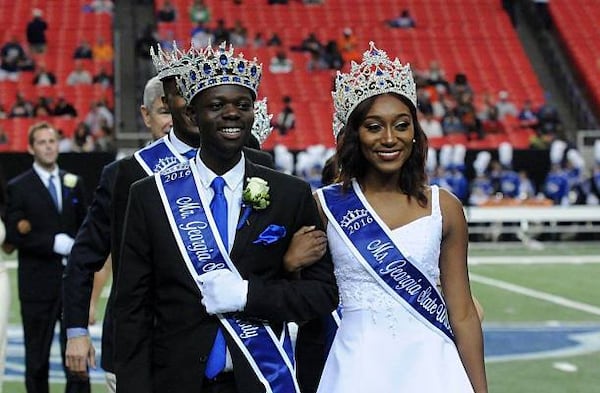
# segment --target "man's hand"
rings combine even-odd
[[[209,272],[202,275],[198,278],[202,295],[202,303],[209,314],[214,314],[241,311],[244,309],[247,301],[248,282],[229,270],[225,269],[218,270]]]
[[[327,246],[327,240],[326,235],[323,231],[319,230],[314,226],[304,226],[297,231],[293,236],[283,260],[285,270],[289,272],[293,272],[310,265],[316,262],[325,254]]]
[[[70,371],[73,374],[82,378],[87,378],[88,374],[87,365],[95,369],[96,368],[95,349],[91,342],[89,335],[70,338],[67,340],[66,355],[66,366]]]
[[[19,234],[24,235],[28,234],[31,230],[31,224],[28,220],[24,219],[22,219],[18,221],[17,226],[17,230]]]

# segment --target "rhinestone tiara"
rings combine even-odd
[[[168,77],[177,77],[184,71],[184,66],[191,63],[196,56],[196,50],[191,46],[189,50],[185,52],[179,49],[175,41],[173,43],[173,50],[169,51],[164,51],[158,43],[156,53],[153,46],[150,50],[151,58],[157,73],[157,77],[161,80]]]
[[[253,125],[251,132],[254,137],[256,137],[260,145],[268,138],[272,131],[271,120],[273,115],[268,113],[267,106],[267,99],[266,97],[261,100],[256,100],[254,103],[254,117],[255,117]]]
[[[188,105],[197,94],[205,89],[219,85],[232,84],[243,86],[249,88],[256,98],[262,72],[262,64],[258,63],[256,57],[252,60],[246,60],[241,53],[234,57],[234,49],[231,44],[227,50],[225,41],[214,50],[210,43],[205,49],[195,49],[191,61],[182,65],[182,70],[177,79],[178,86],[184,97]]]
[[[334,106],[333,125],[333,131],[335,139],[346,124],[352,112],[362,101],[373,96],[386,93],[396,93],[409,99],[416,108],[417,101],[415,81],[409,64],[402,65],[397,57],[394,61],[390,60],[386,52],[376,48],[374,42],[370,41],[370,49],[364,52],[362,63],[351,62],[351,70],[348,74],[337,71],[335,82],[335,89],[332,93]]]

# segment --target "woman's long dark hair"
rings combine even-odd
[[[360,149],[359,132],[360,127],[378,95],[369,98],[360,103],[352,112],[345,127],[341,131],[336,150],[337,165],[339,169],[337,181],[342,183],[343,189],[349,189],[352,178],[360,179],[364,177],[369,164]],[[427,138],[418,121],[416,109],[410,100],[396,93],[387,93],[400,99],[410,110],[414,131],[414,141],[412,153],[402,167],[399,179],[399,186],[410,198],[414,197],[421,206],[426,206],[428,201],[425,192],[427,177],[425,168],[428,145]]]

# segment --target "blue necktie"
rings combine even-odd
[[[227,251],[228,247],[228,235],[227,202],[224,193],[225,180],[221,177],[216,177],[211,184],[215,194],[210,204],[210,208],[214,218],[220,235]],[[226,356],[226,343],[221,328],[219,328],[211,351],[208,358],[205,373],[208,378],[213,378],[223,370],[225,366]]]
[[[47,188],[58,211],[60,211],[60,208],[59,203],[57,190],[55,186],[54,181],[55,176],[51,175],[49,179],[48,186]]]
[[[183,154],[184,157],[188,160],[189,160],[195,157],[196,154],[196,150],[195,149],[191,149],[189,150]]]

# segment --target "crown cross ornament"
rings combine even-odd
[[[271,120],[274,114],[269,114],[267,108],[267,99],[266,97],[261,100],[254,101],[254,121],[253,126],[251,132],[253,136],[257,139],[261,146],[271,133],[273,128],[271,125]]]
[[[399,59],[390,60],[386,52],[375,47],[375,43],[371,41],[369,50],[364,51],[362,63],[351,62],[351,70],[347,74],[337,71],[335,82],[335,90],[332,94],[334,106],[333,131],[335,139],[346,124],[352,112],[360,103],[366,99],[380,94],[391,93],[396,93],[409,99],[413,105],[417,106],[416,86],[409,63],[402,65]]]
[[[157,44],[157,51],[155,52],[154,47],[151,47],[150,52],[153,64],[156,70],[158,78],[161,80],[168,77],[177,77],[182,73],[186,66],[192,62],[196,56],[196,50],[192,47],[186,52],[179,49],[175,41],[173,43],[173,50],[169,51],[166,51],[161,48],[160,44]]]
[[[186,64],[182,64],[183,69],[177,81],[180,90],[183,94],[187,104],[190,104],[193,98],[200,92],[208,88],[219,85],[232,84],[243,86],[249,88],[256,98],[258,88],[262,74],[262,64],[258,63],[256,57],[252,60],[245,59],[242,53],[234,57],[234,49],[231,44],[227,50],[225,41],[215,49],[209,44],[205,49],[195,50],[192,61]]]

